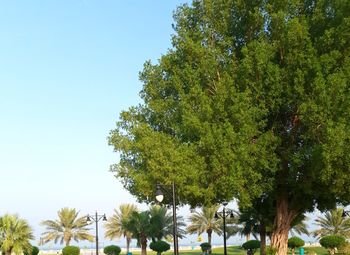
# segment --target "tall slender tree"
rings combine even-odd
[[[201,208],[201,211],[196,211],[192,213],[189,217],[189,219],[190,223],[187,228],[187,232],[190,234],[198,234],[198,236],[205,232],[207,235],[208,239],[208,243],[211,244],[212,240],[212,234],[215,233],[219,235],[223,234],[222,233],[222,220],[220,219],[215,219],[214,217],[220,206],[221,205],[214,205],[212,206],[205,206]]]
[[[93,242],[94,238],[89,232],[88,224],[85,217],[79,217],[79,212],[75,209],[67,208],[63,208],[58,211],[58,220],[47,220],[42,222],[41,225],[46,227],[46,231],[42,235],[40,244],[44,244],[53,241],[56,243],[60,240],[60,244],[64,244],[69,247],[71,240],[77,241],[86,240]]]
[[[130,218],[124,220],[123,224],[128,232],[132,233],[132,237],[136,239],[137,240],[137,244],[141,247],[141,255],[147,255],[147,244],[148,240],[152,239],[153,236],[156,231],[154,226],[151,221],[151,216],[149,211],[146,211],[140,212],[135,211],[131,213]]]
[[[128,253],[129,253],[130,245],[132,237],[132,233],[126,229],[123,223],[129,219],[133,212],[138,211],[138,209],[136,205],[132,204],[123,204],[119,206],[119,210],[115,209],[112,217],[108,219],[108,221],[105,225],[105,237],[111,239],[111,240],[122,236],[126,238],[127,252]]]
[[[350,143],[350,102],[349,61],[350,43],[348,13],[350,13],[350,0],[286,0],[282,1],[230,0],[194,0],[192,4],[180,6],[175,14],[173,46],[156,64],[146,63],[140,77],[144,84],[141,94],[143,101],[140,105],[123,112],[115,130],[111,131],[110,142],[120,154],[120,162],[112,168],[122,180],[126,188],[140,199],[145,201],[154,196],[154,187],[157,181],[167,184],[174,181],[182,203],[189,203],[193,206],[229,201],[235,198],[248,207],[252,205],[253,200],[268,192],[275,206],[270,245],[277,250],[277,255],[286,255],[288,235],[292,221],[300,215],[317,208],[323,211],[335,207],[336,203],[349,204],[350,197],[350,157],[348,150]]]
[[[345,208],[338,207],[338,208],[331,210],[327,212],[322,216],[317,217],[315,221],[315,223],[319,228],[313,232],[314,236],[320,238],[329,235],[340,235],[345,237],[346,238],[350,238],[350,217],[343,215],[344,209]]]
[[[151,218],[151,222],[154,227],[154,232],[153,230],[152,237],[153,241],[159,241],[163,239],[164,238],[168,240],[172,239],[173,237],[173,219],[172,215],[165,206],[153,205],[154,206],[150,206],[149,210]],[[186,225],[182,216],[177,216],[177,229],[176,233],[178,238],[182,238],[184,237],[186,233],[184,229],[183,229]]]
[[[27,221],[18,217],[18,215],[5,214],[4,216],[0,217],[0,245],[1,250],[5,255],[9,255],[13,254],[20,255],[26,252],[30,252],[32,248],[30,241],[34,239],[33,232]]]

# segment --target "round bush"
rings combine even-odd
[[[260,248],[260,241],[256,240],[250,240],[242,244],[242,248],[246,250],[251,250],[255,251],[256,249]]]
[[[336,235],[328,235],[330,236],[326,236],[320,239],[320,243],[322,247],[329,249],[339,248],[340,247],[345,244],[346,241],[344,237]]]
[[[38,255],[40,251],[38,247],[34,246],[31,246],[31,247],[30,251],[24,251],[23,254],[26,255]]]
[[[62,253],[64,255],[79,255],[80,253],[80,248],[76,246],[65,246],[67,247],[63,248]]]
[[[106,246],[103,251],[105,251],[103,252],[107,255],[119,255],[121,251],[121,248],[119,246],[113,245],[108,245],[110,246]]]
[[[150,244],[150,248],[154,251],[158,253],[156,254],[162,254],[160,253],[165,252],[169,250],[170,249],[170,245],[167,242],[163,241],[157,241],[155,242],[151,242]]]
[[[202,243],[201,242],[200,246],[203,252],[206,252],[210,250],[211,248],[211,244],[210,244],[206,242]]]
[[[305,243],[301,238],[297,237],[291,237],[293,238],[289,238],[288,241],[288,247],[292,249],[298,248],[304,246],[305,244]]]

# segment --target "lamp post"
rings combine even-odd
[[[342,217],[343,218],[347,217],[346,216],[350,217],[350,211],[343,210]]]
[[[177,226],[176,207],[176,189],[175,184],[173,181],[171,185],[163,185],[158,183],[156,187],[156,191],[155,196],[156,194],[156,199],[158,202],[162,202],[164,198],[164,193],[163,195],[162,188],[172,199],[173,219],[173,233],[174,251],[174,255],[178,255],[179,254],[178,249],[178,245]],[[166,188],[171,186],[171,188],[172,192],[170,193]]]
[[[95,235],[96,247],[96,255],[99,255],[99,251],[98,231],[98,223],[100,220],[107,221],[106,215],[105,214],[101,215],[98,215],[97,211],[95,214],[96,215],[87,215],[87,223],[90,224],[91,224],[93,220],[95,223],[96,237]]]
[[[229,218],[234,218],[233,210],[229,209],[226,208],[226,207],[228,203],[226,202],[224,202],[223,205],[223,210],[221,212],[219,211],[215,213],[214,217],[215,219],[219,219],[221,217],[223,220],[223,229],[224,247],[224,255],[227,255],[226,237],[226,219],[229,215],[231,217]]]

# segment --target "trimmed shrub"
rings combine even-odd
[[[153,251],[157,252],[158,255],[159,255],[163,252],[165,252],[169,250],[170,249],[170,245],[167,242],[163,241],[155,241],[157,242],[152,242],[150,243],[150,247]]]
[[[250,255],[251,254],[254,254],[259,247],[260,249],[260,241],[256,240],[250,240],[242,244],[242,248],[248,251]]]
[[[80,253],[80,248],[76,246],[66,246],[66,247],[62,249],[62,254],[65,255],[79,255]]]
[[[119,255],[121,251],[121,248],[119,246],[113,245],[108,245],[110,246],[106,246],[103,251],[106,255]]]
[[[29,251],[24,251],[23,254],[26,255],[38,255],[40,251],[38,247],[34,246],[31,246],[31,250]]]
[[[206,242],[202,243],[200,245],[202,252],[207,252],[211,250],[211,244],[210,244]]]
[[[305,243],[301,238],[297,237],[293,237],[288,239],[288,247],[292,250],[292,254],[294,255],[295,251],[295,248],[297,248],[301,247],[305,245]]]
[[[332,255],[335,253],[335,249],[338,248],[339,248],[345,244],[346,242],[345,238],[343,236],[333,235],[328,235],[330,236],[326,236],[320,239],[320,242],[321,246],[329,250],[329,253]]]

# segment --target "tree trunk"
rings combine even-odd
[[[212,229],[208,229],[207,231],[208,237],[208,242],[211,246],[211,242],[212,240],[211,241],[212,237]],[[208,251],[209,254],[213,253],[212,252],[211,247]]]
[[[127,254],[128,254],[130,250],[130,246],[131,238],[127,237],[126,240],[126,244]]]
[[[250,239],[250,234],[246,234],[246,241],[249,241]]]
[[[295,255],[295,248],[292,248],[292,255]]]
[[[262,255],[266,255],[266,227],[264,223],[260,222],[260,234],[259,232],[260,236],[260,254]]]
[[[147,240],[146,238],[142,238],[141,241],[141,255],[147,255]]]
[[[295,217],[297,215],[295,211],[289,209],[288,199],[287,197],[283,197],[277,200],[276,210],[276,214],[274,222],[274,228],[272,232],[271,241],[271,246],[274,251],[276,255],[286,255],[288,251],[288,235],[292,221]]]

